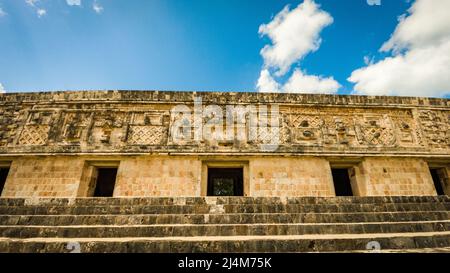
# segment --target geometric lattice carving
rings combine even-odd
[[[128,143],[133,144],[156,145],[162,145],[166,143],[167,137],[167,128],[164,126],[134,126],[130,126]]]
[[[254,138],[249,140],[249,142],[255,144],[279,144],[282,140],[280,137],[280,128],[273,128],[269,126],[266,128],[250,127],[249,138]]]
[[[29,126],[25,126],[21,134],[18,142],[22,145],[43,145],[47,142],[48,136],[49,126],[47,125],[27,125]]]
[[[371,116],[365,118],[362,123],[357,128],[357,132],[359,137],[360,144],[378,145],[385,146],[393,146],[396,142],[395,133],[392,128],[392,124],[390,120],[387,116]]]
[[[366,140],[368,144],[375,145],[380,145],[389,146],[394,144],[395,142],[395,137],[391,129],[387,128],[373,127],[364,127],[361,129],[365,142]]]
[[[299,115],[292,115],[291,117],[291,121],[290,121],[292,126],[297,128],[300,127],[304,127],[317,128],[321,127],[324,123],[322,119],[317,116]]]
[[[21,100],[15,101],[14,96],[0,96],[0,152],[6,154],[27,151],[34,145],[33,153],[60,153],[90,152],[95,153],[115,151],[126,153],[145,152],[146,146],[152,151],[157,150],[163,152],[175,149],[182,151],[216,151],[216,148],[234,152],[247,152],[252,153],[259,150],[258,144],[280,144],[280,152],[307,153],[365,153],[365,151],[382,154],[390,148],[393,153],[408,154],[408,151],[443,155],[450,154],[450,111],[447,101],[424,101],[424,108],[413,100],[400,107],[372,102],[364,105],[365,98],[356,97],[349,105],[319,100],[317,105],[304,101],[280,103],[278,117],[280,129],[258,130],[257,126],[266,120],[270,129],[273,113],[260,113],[261,108],[250,109],[240,118],[233,112],[233,138],[226,138],[228,126],[225,114],[231,112],[221,105],[222,114],[215,115],[203,113],[196,119],[194,109],[190,106],[190,115],[180,115],[171,111],[173,105],[157,92],[150,97],[161,102],[138,103],[131,94],[123,93],[127,99],[116,105],[103,100],[104,93],[97,94],[103,99],[85,102],[74,95],[67,93],[75,101],[54,103],[50,96],[42,95],[46,99],[35,98],[40,102],[34,105],[22,104]],[[203,134],[206,124],[212,125],[216,116],[222,118],[218,123],[222,130],[215,129],[216,142],[210,140]],[[257,103],[269,103],[269,100],[259,101],[251,96],[225,103],[235,106]],[[187,136],[181,140],[171,141],[182,130]],[[223,96],[218,96],[207,103],[219,103]],[[195,132],[202,133],[200,141],[193,138]],[[180,101],[190,98],[191,94],[185,98],[180,97]],[[90,96],[88,92],[81,96]],[[58,102],[60,95],[55,95]],[[138,101],[140,95],[135,95]]]

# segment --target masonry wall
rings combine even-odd
[[[197,156],[131,156],[114,158],[109,155],[108,160],[114,159],[118,164],[118,172],[113,197],[152,197],[201,196],[205,175],[202,171],[203,160]],[[17,158],[12,161],[7,179],[1,197],[84,197],[89,196],[93,167],[91,158],[80,156],[31,156]],[[247,195],[256,197],[335,196],[330,164],[327,159],[320,157],[257,157],[241,157],[242,162],[248,162],[248,178],[243,179],[250,184],[243,187],[248,188]],[[437,195],[427,162],[419,158],[409,158],[367,157],[354,167],[350,174],[354,196]],[[449,178],[450,168],[446,167],[442,182],[445,193],[449,194]]]
[[[365,158],[359,165],[355,167],[355,177],[357,185],[357,191],[355,195],[362,196],[393,196],[397,195],[402,196],[414,195],[418,196],[425,195],[436,195],[436,191],[433,182],[428,165],[423,159],[407,158],[377,158]]]
[[[313,157],[289,158],[278,158],[274,157],[266,158],[261,158],[250,160],[250,188],[251,196],[262,197],[270,197],[317,196],[327,197],[335,195],[330,166],[326,159]]]
[[[178,157],[158,156],[154,157],[148,156],[140,156],[138,157],[124,158],[120,163],[117,176],[116,185],[114,192],[114,197],[147,196],[169,197],[178,196],[200,196],[201,162],[195,157]]]
[[[84,159],[73,156],[66,156],[62,157],[56,156],[48,156],[46,157],[24,157],[18,158],[12,161],[7,179],[2,193],[2,197],[75,197],[79,186],[84,164]]]

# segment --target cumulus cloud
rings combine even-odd
[[[393,50],[397,52],[403,49],[410,49],[419,48],[436,45],[449,40],[450,38],[450,16],[448,16],[448,12],[450,9],[450,1],[434,0],[417,0],[408,11],[409,15],[403,15],[399,17],[400,21],[390,39],[381,46],[381,51],[388,51]]]
[[[260,73],[260,76],[257,82],[257,90],[260,92],[280,92],[280,86],[273,78],[270,73],[267,69],[263,69]]]
[[[259,92],[272,92],[295,93],[324,93],[322,94],[330,93],[334,93],[340,88],[340,84],[331,77],[326,78],[321,76],[308,75],[299,69],[295,69],[292,75],[284,85],[281,85],[275,80],[267,69],[263,69],[261,73],[257,83],[257,88]]]
[[[270,23],[259,26],[259,34],[263,36],[266,35],[270,38],[273,44],[265,46],[261,51],[266,66],[275,68],[277,69],[276,76],[284,75],[289,69],[291,65],[310,52],[315,51],[319,48],[321,41],[319,34],[322,29],[333,22],[333,18],[329,14],[324,11],[320,10],[318,5],[311,0],[306,0],[301,4],[289,11],[289,6],[284,7],[282,11],[277,14]]]
[[[348,80],[355,84],[353,92],[358,94],[379,95],[431,96],[443,96],[450,93],[450,18],[447,13],[450,8],[450,1],[432,0],[417,0],[411,7],[406,14],[400,17],[398,25],[388,41],[381,46],[380,51],[385,52],[390,52],[391,56],[353,71]]]
[[[102,13],[104,8],[96,1],[94,1],[93,6],[93,10],[98,14]]]
[[[80,6],[81,4],[81,0],[66,0],[67,4],[71,6],[75,6],[73,5]]]
[[[307,93],[311,92],[318,93],[334,93],[340,88],[340,84],[331,77],[326,77],[311,75],[306,75],[300,70],[296,68],[292,75],[287,82],[283,87],[283,92],[290,93]]]
[[[6,92],[3,85],[0,83],[0,93],[6,93]]]
[[[320,34],[321,30],[333,22],[333,18],[312,0],[306,0],[290,11],[289,6],[285,6],[268,24],[264,24],[259,27],[259,34],[270,38],[272,44],[264,46],[260,53],[264,60],[264,65],[256,85],[257,92],[283,92],[336,93],[340,85],[331,77],[327,78],[320,76],[308,75],[298,68],[294,70],[291,76],[284,85],[278,83],[274,77],[280,77],[286,74],[290,70],[292,66],[303,58],[309,53],[316,51],[320,47],[321,41]]]

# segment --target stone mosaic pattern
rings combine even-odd
[[[170,129],[175,119],[171,117],[171,109],[176,105],[186,105],[193,108],[193,97],[201,97],[204,105],[217,104],[225,109],[226,105],[278,104],[280,109],[280,125],[279,140],[280,144],[275,152],[283,153],[336,154],[346,153],[359,154],[423,154],[450,155],[450,101],[446,99],[395,97],[378,97],[322,95],[194,92],[122,91],[87,91],[83,92],[64,92],[0,94],[0,154],[15,153],[31,154],[54,153],[93,153],[112,152],[125,154],[130,153],[166,152],[195,153],[209,152],[248,153],[261,152],[257,141],[248,140],[243,143],[227,143],[219,141],[212,146],[207,141],[187,142],[182,145],[172,145]],[[252,129],[247,120],[246,131],[248,135]]]

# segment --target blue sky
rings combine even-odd
[[[153,90],[254,91],[265,63],[260,51],[266,45],[271,45],[271,38],[258,32],[260,26],[271,22],[284,7],[291,11],[304,1],[270,0],[139,0],[128,1],[112,0],[81,0],[79,5],[69,5],[67,0],[0,0],[0,82],[7,92],[18,91],[122,89]],[[390,38],[399,23],[398,17],[406,12],[415,1],[395,0],[381,1],[381,5],[369,5],[366,0],[315,0],[318,9],[329,14],[333,22],[320,30],[320,47],[306,54],[291,65],[287,73],[277,78],[280,83],[287,82],[297,66],[306,74],[333,78],[341,86],[330,93],[346,94],[355,93],[354,84],[347,80],[354,70],[375,63],[395,53],[389,52],[379,52],[380,47]],[[445,90],[435,96],[448,96]],[[372,62],[365,64],[364,57]],[[423,96],[436,95],[432,92]],[[405,95],[400,92],[390,94]]]

